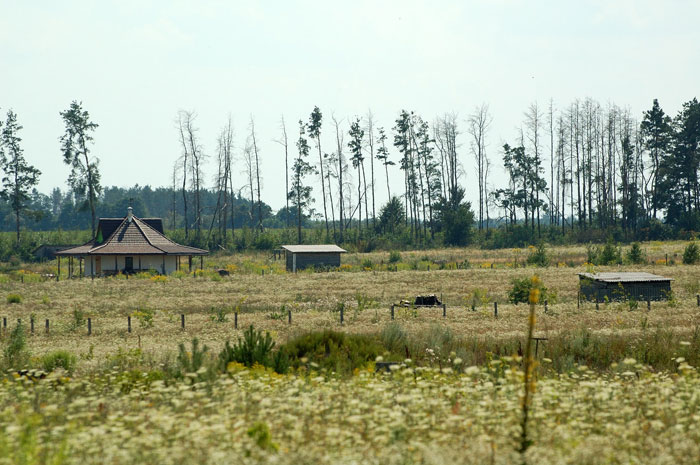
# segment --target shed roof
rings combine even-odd
[[[83,245],[56,252],[56,255],[65,255],[69,256],[82,255],[204,255],[208,253],[206,250],[178,244],[164,236],[157,228],[162,228],[162,221],[154,219],[143,220],[135,216],[120,219],[121,223],[114,227],[115,219],[111,218],[101,219],[98,231],[98,237]],[[101,232],[111,230],[111,234],[104,241],[100,241]]]
[[[673,280],[670,278],[664,277],[645,272],[604,272],[600,273],[578,273],[579,277],[591,279],[596,281],[609,283],[626,282],[667,282]]]
[[[319,245],[284,245],[280,247],[292,253],[346,253],[347,251],[333,244]]]

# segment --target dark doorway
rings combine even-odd
[[[133,270],[133,257],[125,257],[125,272],[132,272]]]

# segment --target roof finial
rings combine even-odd
[[[127,222],[131,222],[133,217],[133,209],[130,205],[127,210],[127,219],[126,217]]]

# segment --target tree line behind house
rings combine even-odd
[[[4,230],[14,230],[19,244],[21,226],[31,229],[89,229],[93,235],[99,216],[121,216],[130,202],[141,217],[161,216],[170,230],[181,230],[183,242],[218,249],[236,248],[236,229],[248,228],[255,238],[267,229],[297,229],[290,241],[303,242],[303,228],[320,228],[320,242],[370,241],[389,236],[393,246],[465,245],[476,240],[487,246],[509,246],[545,240],[556,242],[599,240],[610,235],[626,240],[683,237],[700,228],[700,105],[696,98],[687,102],[673,119],[664,113],[657,99],[639,121],[625,108],[585,98],[558,110],[551,101],[545,110],[534,102],[524,114],[523,123],[513,138],[496,150],[489,131],[493,118],[487,105],[478,106],[465,118],[448,113],[430,120],[403,109],[389,127],[381,125],[371,113],[347,119],[326,118],[317,106],[293,127],[280,118],[278,148],[261,147],[254,118],[250,118],[242,150],[235,147],[232,121],[228,118],[218,136],[214,153],[205,153],[194,111],[179,111],[177,135],[182,152],[173,164],[171,187],[102,187],[98,158],[91,150],[99,126],[77,100],[59,115],[66,126],[57,149],[69,169],[67,191],[55,188],[49,196],[35,191],[41,172],[27,161],[22,150],[18,117],[11,109],[2,127],[0,164],[4,173],[0,209]],[[267,157],[284,158],[285,194],[277,211],[261,200],[262,178],[273,176],[260,170],[260,160]],[[474,208],[465,198],[465,183],[476,183],[479,199]],[[499,158],[507,177],[503,185],[494,185],[494,170]],[[392,192],[389,173],[402,175],[403,185],[399,192]],[[214,165],[214,183],[207,183],[204,167]]]

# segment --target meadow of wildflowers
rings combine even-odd
[[[147,373],[113,371],[90,377],[70,379],[57,372],[39,381],[20,376],[0,383],[0,463],[112,463],[204,464],[209,463],[359,463],[394,464],[412,463],[517,464],[523,460],[517,452],[522,376],[518,360],[507,358],[482,367],[463,367],[458,359],[446,368],[416,367],[409,361],[386,373],[374,373],[370,367],[346,379],[305,370],[289,375],[278,375],[261,368],[246,369],[233,363],[226,374],[202,381],[202,371],[188,374],[183,380],[172,382],[157,381]],[[595,463],[697,464],[700,460],[700,375],[681,359],[674,373],[653,373],[634,360],[624,360],[609,374],[597,374],[583,366],[568,374],[537,380],[531,411],[530,436],[533,442],[524,459],[532,464]]]

